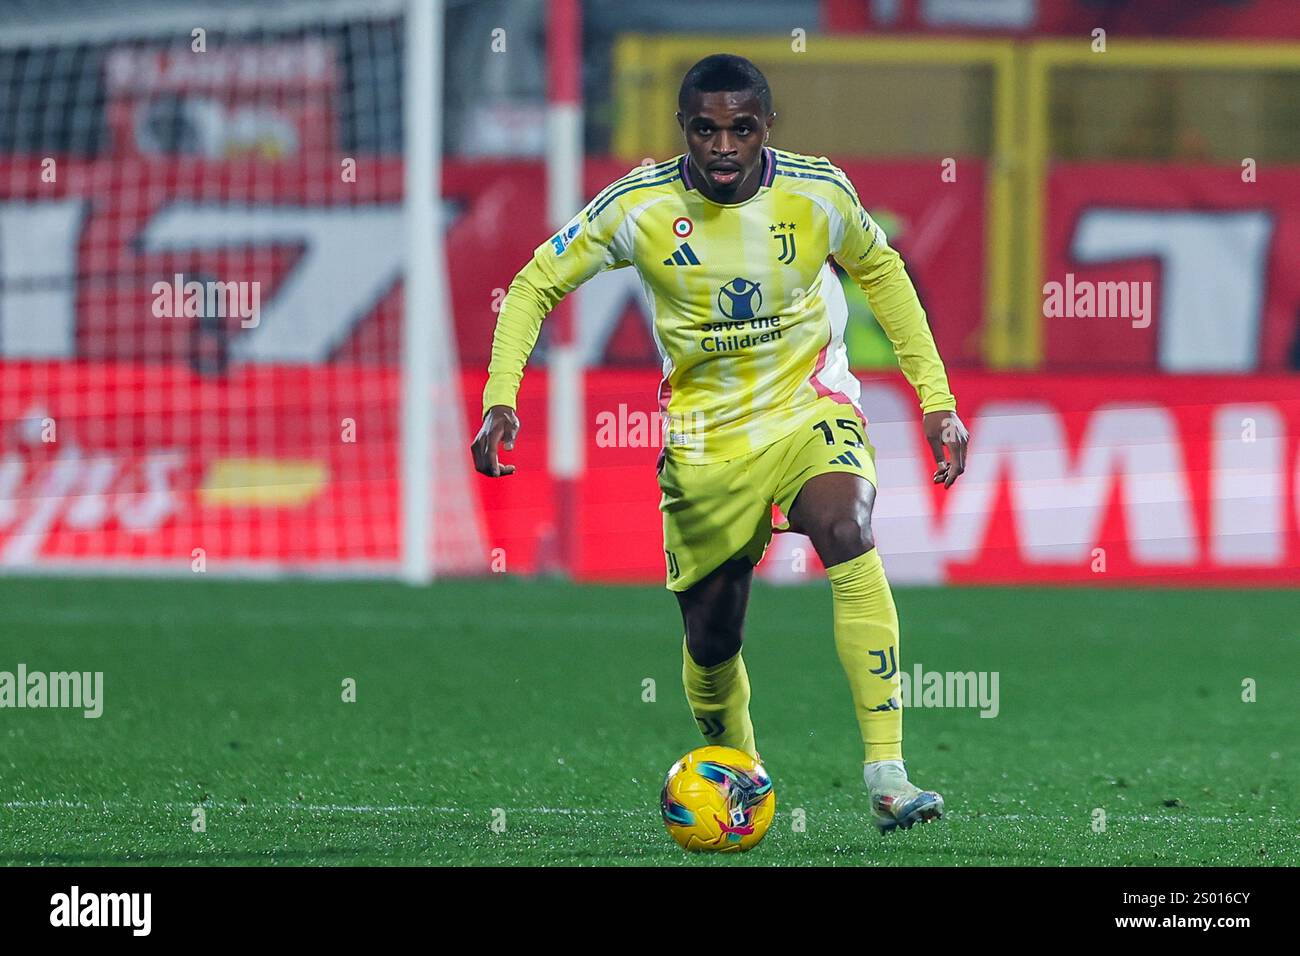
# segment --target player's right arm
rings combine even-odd
[[[614,250],[614,235],[621,220],[616,183],[599,194],[586,208],[535,250],[533,257],[514,278],[502,303],[494,333],[488,380],[483,393],[483,425],[470,447],[478,472],[494,477],[512,474],[516,467],[499,462],[499,447],[511,451],[520,426],[515,410],[517,395],[525,366],[539,335],[542,321],[562,297],[604,269],[630,264],[619,260]]]
[[[956,413],[956,404],[924,311],[898,252],[890,247],[882,229],[865,211],[849,179],[837,168],[834,174],[841,188],[835,191],[834,198],[839,207],[841,224],[832,253],[867,296],[875,316],[889,338],[903,374],[916,391],[921,405],[923,430],[937,465],[933,481],[949,487],[964,471],[970,434]]]

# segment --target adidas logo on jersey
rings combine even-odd
[[[671,256],[663,260],[663,265],[700,265],[700,262],[691,248],[689,244],[684,242],[674,252]]]
[[[861,468],[861,463],[851,451],[847,451],[831,460],[828,464],[839,464],[850,465],[854,467]]]

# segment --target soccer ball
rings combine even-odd
[[[764,837],[774,816],[775,796],[770,778],[761,763],[740,750],[721,746],[705,746],[692,751],[676,762],[668,772],[661,796],[661,810],[668,833],[686,851],[743,852],[755,847]]]

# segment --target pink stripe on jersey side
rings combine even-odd
[[[810,375],[809,382],[815,390],[819,397],[829,397],[836,402],[849,405],[861,421],[864,427],[868,424],[868,420],[861,408],[845,393],[837,390],[833,390],[823,383],[819,381],[818,376],[824,368],[830,341],[819,352],[813,373]]]
[[[666,374],[661,383],[658,392],[658,399],[661,416],[661,449],[656,460],[656,473],[661,471],[665,463],[668,445],[667,439],[669,430],[669,420],[667,414],[667,410],[672,391]]]

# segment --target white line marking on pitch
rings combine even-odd
[[[155,806],[178,810],[190,810],[194,808],[246,810],[302,810],[325,813],[365,813],[420,812],[462,814],[469,815],[491,809],[490,807],[474,808],[408,804],[400,805],[347,805],[291,803],[260,804],[223,801],[186,803],[174,802],[156,804],[146,801],[138,802],[106,801],[95,803],[45,799],[33,801],[9,801],[0,803],[0,808],[16,810],[47,809],[95,810],[106,811],[120,809],[144,809]],[[506,811],[514,813],[580,815],[619,815],[638,816],[650,814],[653,810],[639,811],[627,809],[599,809],[544,807],[510,808]]]
[[[488,806],[476,808],[408,804],[392,805],[349,805],[290,803],[259,804],[223,801],[196,803],[171,802],[160,805],[168,809],[187,811],[199,806],[207,809],[265,811],[300,810],[316,813],[440,813],[470,816],[490,810]],[[38,800],[34,801],[11,801],[0,803],[0,808],[15,810],[51,809],[98,810],[142,809],[159,805],[146,802],[112,802],[92,803],[61,800]],[[1267,822],[1273,818],[1172,817],[1139,814],[1135,815],[1110,815],[1110,821],[1170,824],[1213,824],[1218,825]],[[577,816],[613,816],[648,817],[653,815],[653,808],[642,811],[623,808],[605,809],[546,807],[505,807],[507,813],[572,815]],[[1024,822],[1068,823],[1086,819],[1072,816],[1035,816],[1019,814],[986,814],[979,817],[957,817],[967,823]]]

